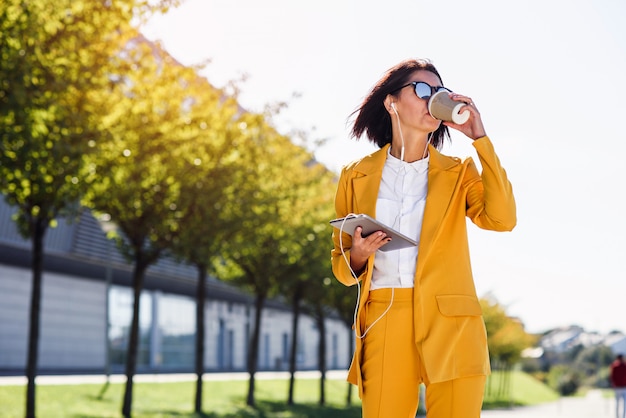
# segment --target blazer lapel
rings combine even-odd
[[[389,144],[379,150],[361,160],[355,168],[356,177],[352,180],[352,185],[354,189],[353,197],[358,197],[354,202],[353,206],[356,213],[363,213],[375,217],[376,213],[376,203],[384,166],[387,156]]]
[[[433,147],[429,146],[428,194],[426,199],[424,215],[419,245],[417,275],[423,263],[418,262],[427,257],[432,245],[438,237],[441,227],[448,213],[448,207],[453,198],[454,193],[458,190],[457,184],[461,177],[462,170],[464,166],[457,160],[445,156],[440,153]]]

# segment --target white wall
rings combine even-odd
[[[67,368],[71,369],[92,368],[104,368],[106,355],[106,287],[105,283],[79,279],[74,277],[45,273],[43,278],[41,328],[40,335],[39,367],[44,368]]]
[[[26,361],[30,299],[32,274],[26,270],[0,265],[0,367],[10,369],[21,368],[25,367]]]
[[[105,359],[105,295],[105,285],[101,283],[44,272],[42,279],[42,292],[38,367],[45,369],[66,369],[99,368],[104,367]],[[32,275],[30,270],[21,269],[0,265],[0,367],[11,369],[26,367]]]
[[[44,272],[43,277],[38,369],[43,370],[70,371],[75,370],[104,370],[106,358],[106,283],[70,276]],[[0,264],[0,369],[11,370],[24,369],[26,364],[32,274],[30,270]],[[247,346],[254,320],[254,309],[245,305],[209,300],[205,309],[205,367],[209,370],[217,370],[221,367],[232,370],[246,370]],[[284,334],[288,335],[288,350],[291,346],[292,317],[290,311],[264,308],[261,324],[258,370],[275,370],[277,366],[286,371],[289,364],[283,360]],[[327,320],[327,368],[347,368],[351,357],[347,351],[349,334],[342,322],[334,320]],[[318,331],[313,318],[301,314],[298,335],[298,369],[317,369]],[[220,334],[220,320],[223,325]]]

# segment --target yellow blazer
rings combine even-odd
[[[429,146],[428,188],[414,280],[414,315],[416,343],[430,381],[437,382],[475,375],[489,375],[490,369],[486,331],[472,275],[466,225],[466,217],[480,228],[498,231],[511,231],[516,223],[516,208],[511,186],[488,137],[482,137],[473,142],[482,166],[480,175],[471,157],[464,161],[443,155],[433,147]],[[374,217],[379,187],[389,145],[344,167],[338,184],[335,205],[337,217],[342,217],[350,213],[364,213]],[[332,269],[337,279],[348,287],[357,284],[341,252],[338,229],[333,229]],[[374,263],[375,254],[368,259],[365,269],[358,278],[361,282],[361,297],[354,326],[363,334],[365,321],[363,307],[368,298]],[[355,351],[348,375],[348,382],[358,385],[362,396],[360,361],[362,341],[357,337]],[[351,236],[343,232],[342,242],[346,256],[350,260]]]

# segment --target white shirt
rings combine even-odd
[[[428,171],[429,157],[410,163],[404,162],[396,158],[389,151],[383,170],[376,208],[376,218],[385,224],[407,236],[414,239],[419,243],[428,186]],[[414,286],[414,277],[418,253],[418,246],[392,251],[378,251],[375,256],[371,290],[382,288],[397,287],[409,288]]]

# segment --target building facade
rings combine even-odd
[[[133,298],[131,283],[132,266],[126,262],[106,236],[100,223],[87,210],[70,223],[61,220],[56,228],[49,229],[46,236],[42,288],[38,373],[119,373],[123,371],[132,312]],[[197,273],[195,268],[164,258],[148,269],[140,302],[140,338],[137,372],[193,372],[196,334],[195,294]],[[21,238],[11,217],[15,211],[1,199],[0,204],[0,374],[23,374],[26,366],[32,277],[31,242]],[[205,311],[205,367],[207,371],[245,371],[248,348],[255,313],[253,296],[214,278],[208,278]],[[289,300],[268,300],[262,314],[258,366],[258,370],[287,370],[292,337],[292,316]],[[351,330],[337,316],[326,319],[326,369],[345,369],[349,366]],[[313,370],[319,368],[317,355],[319,332],[313,317],[303,314],[299,320],[297,370]]]

